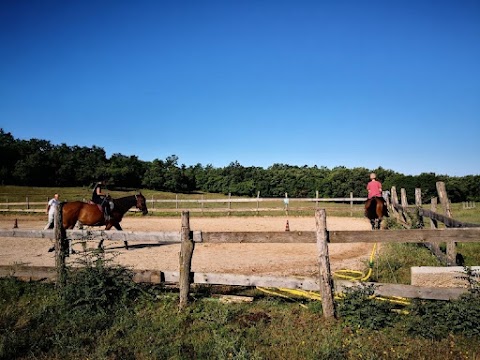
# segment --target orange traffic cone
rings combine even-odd
[[[289,225],[289,221],[287,219],[286,224],[285,231],[290,231]]]
[[[18,228],[18,224],[17,219],[15,219],[13,228]]]

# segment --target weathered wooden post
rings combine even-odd
[[[257,206],[256,211],[256,215],[260,214],[259,213],[259,205],[260,191],[258,191],[257,194],[257,203],[256,201]]]
[[[326,227],[326,214],[325,209],[315,209],[316,233],[317,244],[319,264],[319,279],[323,313],[325,318],[335,318],[335,309],[333,293],[333,282],[330,268],[328,246],[328,235]]]
[[[436,182],[436,186],[440,201],[441,204],[444,209],[444,212],[447,217],[452,218],[452,214],[450,208],[450,203],[447,195],[445,183],[440,181]],[[456,265],[456,242],[452,241],[447,241],[446,246],[447,266]]]
[[[396,188],[395,186],[392,186],[391,191],[391,199],[393,210],[394,208],[396,212],[395,206],[398,205],[398,198]]]
[[[191,280],[191,265],[194,247],[194,242],[190,235],[189,211],[182,211],[181,224],[181,239],[180,262],[180,274],[179,283],[180,299],[179,308],[184,309],[188,305],[190,288]]]
[[[437,197],[433,197],[431,200],[431,211],[435,213],[436,213],[437,209]],[[430,216],[430,221],[431,229],[436,229],[438,228],[438,224],[437,220],[433,219]]]
[[[450,202],[449,202],[446,190],[445,183],[440,181],[436,182],[436,186],[440,201],[441,204],[444,209],[445,215],[448,217],[452,218],[452,215],[450,207]]]
[[[62,212],[63,206],[63,202],[56,207],[55,218],[54,217],[55,246],[55,262],[57,274],[57,279],[56,284],[57,288],[65,287],[66,279],[66,267],[65,263],[66,251],[67,248],[66,243],[67,242],[65,229],[63,227]]]
[[[419,224],[423,229],[424,225],[423,216],[421,215],[419,210],[422,206],[421,189],[419,188],[415,188],[415,204],[417,208],[418,212],[418,218]]]
[[[228,216],[232,215],[231,214],[231,194],[229,191],[228,198]]]
[[[352,218],[353,214],[353,192],[350,192],[350,215]]]
[[[407,197],[405,188],[401,188],[401,203],[402,207],[407,207],[408,205]]]
[[[447,261],[446,257],[441,250],[439,244],[436,242],[432,243],[426,243],[427,247],[429,247],[431,251],[441,262],[446,263],[447,263]],[[431,200],[431,208],[430,208],[433,213],[436,213],[437,209],[437,199],[438,198],[434,197]],[[430,216],[429,221],[430,219],[430,225],[431,229],[436,229],[438,228],[438,224],[437,220],[433,219]]]
[[[284,208],[286,216],[288,216],[288,211],[289,201],[288,194],[289,193],[285,192],[284,204]]]

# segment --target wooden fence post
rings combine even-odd
[[[402,207],[406,207],[408,206],[408,202],[405,188],[401,188],[401,205]]]
[[[433,254],[443,263],[447,264],[447,260],[446,257],[441,250],[439,244],[435,242],[430,244],[431,245],[430,249]],[[437,209],[437,198],[435,197],[431,199],[431,211],[435,213],[436,213]],[[437,220],[433,219],[430,216],[429,221],[430,219],[430,225],[431,229],[436,229],[438,228],[438,224]]]
[[[422,206],[421,189],[419,188],[415,188],[415,204],[417,208],[417,210],[421,208]],[[424,227],[424,223],[423,216],[418,212],[419,219],[418,219],[420,227],[422,228]]]
[[[179,285],[180,297],[179,308],[184,309],[188,304],[191,280],[191,265],[194,247],[194,242],[190,235],[189,211],[182,211],[181,226],[181,239],[180,262],[180,270]]]
[[[284,205],[285,213],[288,217],[288,211],[289,203],[288,194],[289,193],[285,192]]]
[[[445,183],[440,181],[436,182],[436,186],[439,197],[441,203],[443,208],[444,208],[445,216],[452,218],[452,214],[450,208],[450,203],[447,195]],[[448,241],[446,245],[447,266],[451,266],[456,265],[456,242],[452,241]]]
[[[452,215],[450,207],[450,202],[449,202],[446,190],[445,183],[440,181],[436,182],[436,186],[440,201],[444,209],[445,215],[448,217],[452,218]]]
[[[232,215],[231,214],[231,194],[229,191],[228,198],[228,216]]]
[[[397,204],[398,206],[398,198],[396,188],[395,186],[392,186],[391,191],[391,195],[392,205],[394,208]]]
[[[354,216],[353,215],[353,192],[350,192],[350,217]]]
[[[399,204],[397,192],[395,186],[392,186],[391,190],[392,210],[393,214],[397,220],[405,225],[406,224],[406,220],[404,212],[402,210],[401,215],[397,207]]]
[[[62,212],[63,206],[63,202],[57,205],[54,219],[55,245],[55,262],[57,274],[56,283],[57,288],[65,287],[66,281],[66,267],[65,263],[66,251],[67,246],[66,245],[66,233],[63,227]]]
[[[325,318],[335,318],[335,309],[333,293],[333,282],[330,268],[328,246],[327,242],[328,240],[328,235],[326,227],[326,214],[325,209],[315,209],[316,232],[319,266],[319,275],[320,289],[322,300],[322,305],[323,313]]]

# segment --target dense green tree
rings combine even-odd
[[[216,168],[209,164],[205,166],[198,164],[188,167],[179,164],[177,155],[172,155],[163,160],[157,158],[151,162],[140,161],[137,156],[127,156],[117,153],[107,158],[104,149],[95,146],[91,147],[69,146],[65,144],[53,145],[48,141],[39,139],[19,140],[0,129],[0,183],[39,186],[89,186],[101,176],[107,176],[111,184],[116,187],[137,188],[142,186],[146,188],[174,192],[189,192],[198,191],[255,197],[259,192],[261,197],[284,197],[286,192],[289,197],[315,197],[317,192],[320,198],[347,197],[352,193],[357,197],[365,197],[370,172],[374,171],[383,185],[384,190],[389,190],[395,185],[399,195],[402,188],[406,190],[409,203],[414,203],[415,188],[422,188],[422,202],[429,202],[432,197],[437,196],[436,183],[444,180],[451,201],[480,201],[480,175],[472,175],[461,177],[452,177],[430,173],[423,173],[417,176],[406,175],[380,167],[376,169],[368,169],[361,167],[351,169],[341,166],[330,169],[323,167],[295,166],[279,163],[274,164],[266,169],[252,166],[246,167],[235,161],[222,168]]]
[[[140,188],[142,184],[142,180],[147,169],[147,165],[142,161],[139,160],[137,156],[127,156],[117,153],[112,155],[108,163],[107,174],[110,182],[116,186],[131,188]]]
[[[21,155],[18,149],[17,142],[11,133],[5,133],[3,129],[0,129],[0,184],[13,184],[14,182],[13,170],[17,161],[21,160]]]

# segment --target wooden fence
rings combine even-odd
[[[56,231],[24,230],[15,229],[0,230],[0,236],[8,237],[55,238],[56,268],[34,268],[11,265],[0,267],[0,276],[16,276],[24,278],[48,278],[56,281],[58,287],[65,281],[67,238],[80,240],[97,236],[99,239],[149,243],[181,243],[179,272],[168,272],[148,270],[136,271],[136,281],[160,283],[169,282],[178,283],[180,288],[180,308],[185,307],[188,303],[191,283],[276,287],[321,291],[324,316],[329,317],[335,316],[333,293],[356,283],[333,279],[330,269],[328,243],[343,243],[366,242],[378,243],[393,242],[433,243],[446,242],[480,242],[480,228],[428,229],[393,230],[385,231],[328,231],[326,227],[326,211],[318,208],[315,212],[316,231],[288,232],[211,232],[191,231],[189,223],[189,211],[182,212],[182,225],[179,232],[129,232],[77,230],[64,231],[61,226],[61,216],[56,216]],[[312,278],[261,276],[207,273],[191,273],[191,262],[195,246],[198,242],[209,243],[317,243],[318,254],[319,278]],[[433,288],[393,284],[376,284],[375,295],[394,296],[429,299],[454,299],[468,290],[460,288]]]
[[[336,203],[349,204],[349,207],[338,209],[333,207],[328,210],[333,211],[349,211],[352,217],[354,212],[359,212],[363,211],[363,204],[367,198],[361,197],[354,197],[352,192],[349,197],[327,198],[318,198],[318,191],[315,198],[289,198],[287,193],[284,198],[262,198],[259,193],[256,198],[232,198],[229,194],[229,198],[219,199],[205,199],[203,196],[199,199],[181,199],[177,194],[175,199],[156,199],[152,196],[150,199],[146,199],[149,212],[180,213],[186,209],[192,213],[221,213],[229,215],[236,212],[248,212],[258,214],[264,212],[284,212],[288,215],[289,211],[313,211],[318,208],[320,203]],[[15,212],[32,213],[45,212],[47,202],[31,202],[27,196],[25,202],[8,202],[7,198],[5,202],[0,202],[0,212]],[[138,209],[130,209],[129,212],[138,212]]]
[[[405,189],[401,188],[401,206],[399,203],[396,188],[392,186],[391,193],[391,198],[387,198],[387,203],[391,211],[398,221],[403,224],[405,228],[409,229],[413,226],[414,217],[418,217],[416,226],[423,226],[424,217],[430,219],[430,229],[438,229],[438,222],[442,222],[447,229],[458,228],[480,228],[480,224],[463,222],[453,219],[451,209],[444,182],[437,182],[436,186],[438,194],[438,198],[444,210],[444,214],[437,213],[437,197],[431,198],[430,210],[422,208],[421,191],[419,188],[415,189],[415,205],[411,207],[408,203]],[[448,266],[457,265],[458,262],[456,248],[456,243],[463,241],[457,240],[446,241],[446,253],[441,252],[439,242],[425,242],[424,245],[438,258],[440,262]]]

